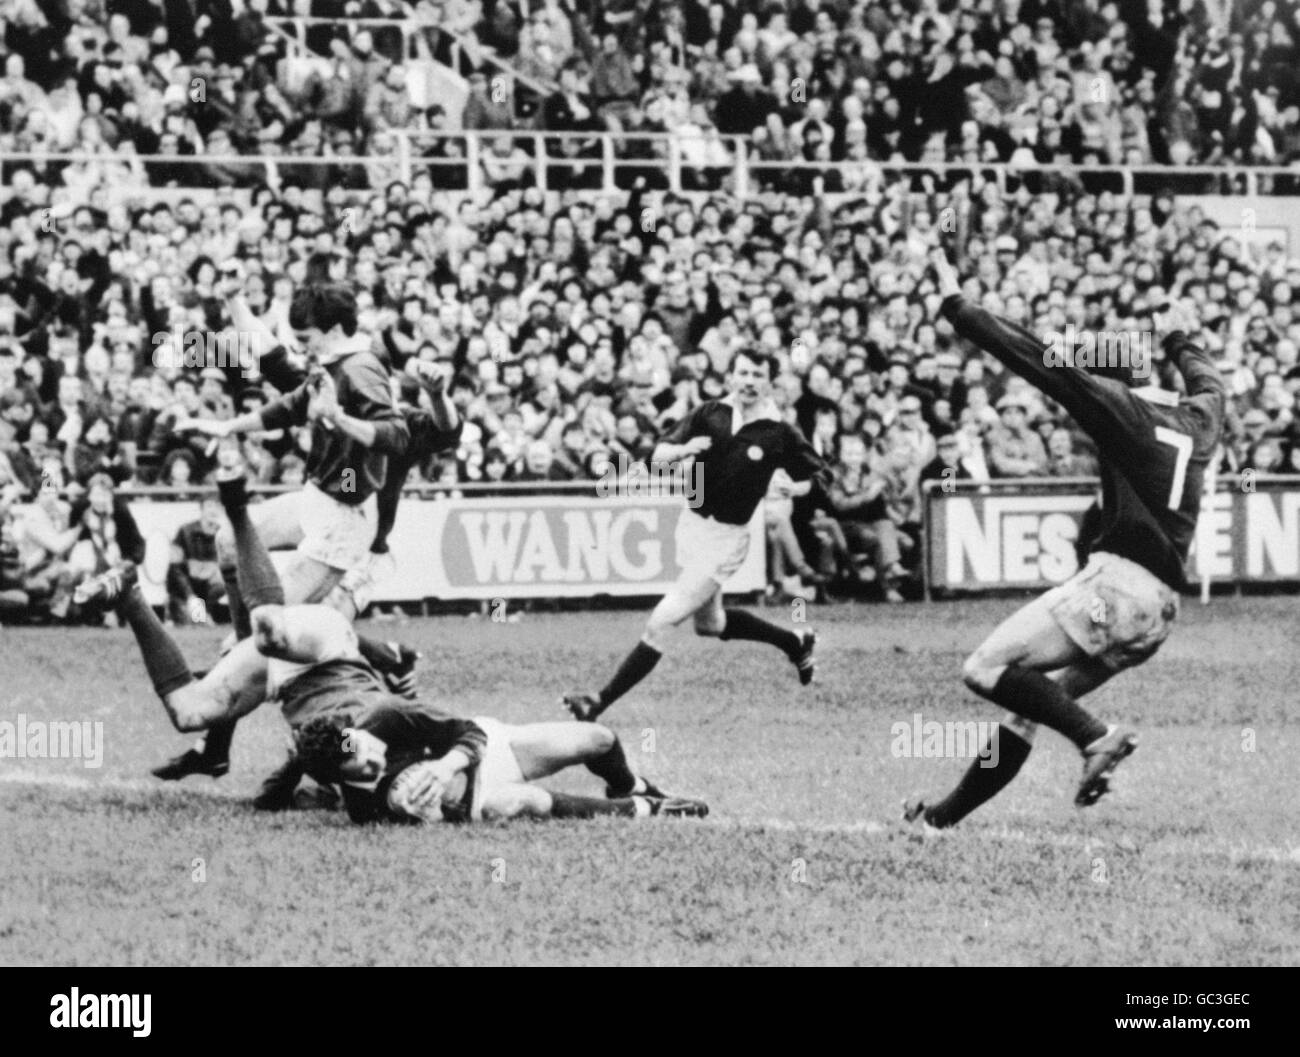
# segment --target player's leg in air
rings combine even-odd
[[[114,607],[121,620],[130,627],[138,643],[148,675],[176,729],[184,732],[201,730],[248,713],[266,698],[267,661],[251,639],[241,642],[200,678],[193,674],[181,650],[140,591],[135,564],[129,562],[81,584],[74,593],[77,603],[84,606]]]
[[[298,547],[304,542],[303,504],[308,501],[307,493],[300,491],[278,495],[259,504],[248,513],[267,550]],[[155,776],[165,780],[177,780],[192,774],[222,775],[228,771],[230,750],[236,723],[232,720],[214,725],[194,747],[152,771]],[[317,602],[324,598],[342,578],[344,570],[334,568],[317,558],[299,551],[286,568],[283,583],[285,597],[296,603]],[[236,641],[244,641],[250,634],[248,593],[241,586],[236,541],[228,526],[223,526],[217,537],[218,565],[224,582]]]
[[[355,611],[356,605],[351,593],[339,590],[344,577],[343,556],[331,557],[317,544],[304,548],[304,513],[300,505],[316,498],[303,492],[284,494],[250,508],[242,491],[237,504],[263,551],[280,547],[299,547],[287,566],[280,582],[283,604],[309,604],[334,597],[345,610]],[[234,719],[213,724],[198,744],[152,772],[163,780],[176,780],[195,773],[219,776],[228,772],[230,747],[235,725]],[[224,528],[217,540],[222,572],[229,591],[234,590],[230,607],[237,641],[244,641],[250,634],[248,592],[242,578],[243,557],[250,544],[240,547],[231,528]],[[383,675],[395,693],[410,696],[414,691],[414,670],[420,654],[399,644],[360,637],[361,654]],[[280,810],[292,806],[295,789],[303,774],[292,758],[266,778],[253,803],[263,810]],[[228,484],[224,495],[232,495]]]
[[[474,720],[487,734],[487,747],[476,777],[479,784],[473,799],[475,812],[485,819],[517,817],[591,818],[603,815],[646,817],[654,815],[704,817],[709,808],[700,800],[670,796],[630,770],[622,744],[612,730],[600,724],[546,723],[508,725],[484,716]],[[535,784],[538,780],[580,764],[606,783],[605,799],[551,792]]]
[[[1135,649],[1117,648],[1101,630],[1105,625],[1118,626],[1129,645],[1139,640],[1130,633],[1138,617],[1124,599],[1096,593],[1097,571],[1088,570],[1048,592],[1003,622],[965,662],[963,673],[966,686],[1012,713],[996,732],[996,752],[987,744],[949,797],[933,803],[916,797],[905,804],[905,818],[941,829],[955,824],[1002,790],[1018,773],[1029,753],[1036,725],[1048,726],[1071,740],[1083,755],[1083,774],[1075,800],[1079,806],[1090,806],[1108,791],[1110,776],[1119,762],[1133,752],[1138,741],[1131,729],[1103,723],[1076,700],[1104,683],[1119,670],[1149,657],[1167,632],[1168,624],[1152,620],[1153,633]],[[1106,614],[1105,606],[1120,610]]]
[[[687,568],[677,583],[660,601],[651,613],[640,641],[623,661],[609,682],[599,692],[566,694],[562,703],[577,720],[592,721],[651,673],[669,644],[672,629],[694,616],[695,634],[728,641],[744,640],[768,643],[781,650],[795,666],[802,684],[811,683],[815,670],[814,653],[817,635],[809,629],[798,635],[739,608],[723,606],[722,585],[742,562],[745,554],[741,549],[738,558],[724,559],[722,566],[710,562],[715,571]],[[707,551],[702,557],[709,561]]]

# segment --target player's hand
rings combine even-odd
[[[686,454],[690,456],[696,456],[710,449],[712,442],[711,437],[705,436],[697,436],[689,439],[682,446]]]
[[[1177,331],[1182,331],[1190,337],[1198,333],[1200,329],[1199,321],[1186,304],[1180,300],[1171,299],[1163,309],[1154,313],[1153,317],[1157,332],[1157,337],[1161,339]]]
[[[312,369],[309,383],[313,391],[308,408],[308,417],[312,419],[321,419],[328,423],[333,423],[341,416],[342,410],[338,400],[337,388],[331,376],[322,368],[317,367]]]
[[[938,281],[940,293],[945,297],[961,293],[960,279],[956,270],[943,249],[936,247],[929,254],[931,263],[935,270]]]
[[[773,490],[778,497],[785,498],[790,498],[793,494],[793,481],[784,470],[778,469],[774,473],[770,483]]]
[[[437,821],[441,816],[440,805],[447,783],[436,761],[424,761],[405,768],[391,783],[387,799],[389,807],[395,812],[426,821]]]

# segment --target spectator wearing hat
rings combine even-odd
[[[1099,466],[1096,458],[1089,453],[1076,451],[1074,434],[1065,426],[1056,426],[1051,431],[1047,440],[1048,467],[1047,472],[1049,476],[1068,478],[1098,476]]]
[[[1000,418],[999,424],[990,430],[987,439],[990,467],[994,477],[1004,478],[1045,476],[1048,468],[1047,454],[1041,439],[1028,425],[1028,408],[1021,398],[1007,394],[998,401],[997,408]]]
[[[756,65],[746,62],[729,76],[733,86],[717,100],[713,122],[722,135],[751,135],[755,129],[765,125],[769,115],[777,110],[776,102],[769,93],[761,89],[762,77]]]
[[[895,438],[914,447],[918,470],[935,458],[936,450],[935,440],[923,416],[923,406],[919,397],[908,392],[898,401],[898,416],[888,430],[891,440]]]

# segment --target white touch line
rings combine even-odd
[[[1256,846],[1223,842],[1198,842],[1193,840],[1165,838],[1145,844],[1132,838],[1109,840],[1064,833],[1042,833],[1004,827],[999,829],[970,829],[940,833],[924,839],[938,842],[960,838],[964,833],[982,839],[1049,846],[1098,854],[1108,851],[1131,852],[1168,857],[1216,855],[1236,861],[1267,861],[1300,865],[1300,844],[1294,847]],[[903,822],[891,823],[868,821],[844,824],[800,824],[784,819],[714,819],[706,823],[725,827],[772,830],[805,834],[852,835],[862,834],[879,835],[891,832],[920,835],[922,831],[910,829]]]
[[[1105,840],[1070,834],[1036,833],[1005,827],[1001,829],[972,829],[930,838],[937,841],[961,838],[961,832],[985,839],[1080,850],[1087,854],[1102,853],[1108,850],[1134,852],[1165,857],[1183,857],[1191,855],[1217,855],[1236,861],[1266,861],[1300,865],[1300,846],[1288,848],[1201,842],[1185,839],[1162,839],[1146,846],[1132,839]],[[210,784],[184,785],[145,779],[110,778],[92,779],[74,774],[13,769],[0,765],[0,785],[28,785],[82,792],[121,792],[227,801],[244,799],[244,795],[227,786],[224,790]],[[906,828],[901,822],[894,824],[871,820],[849,823],[800,823],[787,819],[738,818],[724,819],[715,817],[700,824],[722,828],[759,829],[810,835],[870,835],[920,833]]]
[[[208,784],[185,785],[153,779],[101,778],[93,779],[70,773],[53,771],[47,772],[10,768],[0,763],[0,785],[30,785],[74,791],[94,792],[101,791],[139,793],[168,796],[197,797],[218,800],[242,800],[242,795],[228,787],[224,789]]]

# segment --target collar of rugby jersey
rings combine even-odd
[[[1134,395],[1148,402],[1174,408],[1180,404],[1179,394],[1153,385],[1134,388],[1131,391]]]
[[[349,338],[345,338],[328,357],[320,357],[321,365],[331,365],[346,357],[355,353],[369,351],[371,347],[370,337],[359,330],[356,334]]]
[[[731,422],[732,434],[736,435],[745,424],[742,412],[733,394],[721,399],[720,403],[730,407],[732,412]],[[774,400],[770,398],[760,407],[758,414],[751,421],[770,420],[780,422],[781,418],[779,411]]]

